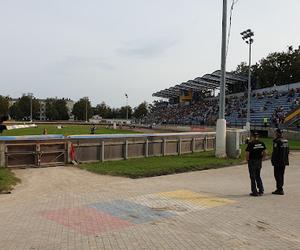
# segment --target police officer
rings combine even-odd
[[[282,130],[276,128],[275,133],[275,138],[273,141],[273,151],[271,159],[272,164],[274,167],[274,175],[276,182],[276,189],[272,194],[280,195],[284,195],[283,187],[284,183],[284,179],[285,167],[290,164],[289,163],[289,153],[288,140],[283,138],[282,134]]]
[[[251,191],[250,195],[253,196],[259,196],[263,195],[264,191],[264,189],[260,174],[262,166],[262,161],[266,154],[266,147],[264,143],[258,139],[259,135],[258,133],[254,131],[251,135],[251,140],[248,144],[246,150],[246,159],[248,162],[248,166],[251,183]]]
[[[2,116],[0,118],[0,133],[2,133],[4,129],[5,131],[7,129],[6,125],[5,125],[2,123],[6,121],[10,118],[6,115]]]

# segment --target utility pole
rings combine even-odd
[[[88,97],[85,97],[85,102],[86,100],[85,105],[85,120],[87,124],[88,121]]]
[[[125,94],[126,100],[126,122],[128,122],[128,96],[129,95]]]
[[[249,131],[251,130],[251,119],[250,115],[251,99],[251,58],[252,48],[252,44],[254,41],[254,39],[252,37],[254,36],[254,32],[250,31],[252,30],[250,29],[247,30],[242,32],[241,35],[242,35],[242,39],[246,41],[246,42],[249,46],[249,60],[248,79],[248,88],[247,92],[248,96],[247,107],[247,117],[246,126],[246,130]]]
[[[30,98],[30,122],[34,121],[33,120],[33,99],[32,101],[33,97],[33,93],[28,93],[28,95]]]
[[[226,69],[226,52],[227,24],[227,0],[223,0],[223,4],[222,27],[222,35],[221,58],[221,74],[220,85],[219,108],[219,119],[217,120],[216,133],[216,149],[215,153],[216,157],[221,158],[227,157],[226,156],[226,131],[225,108],[225,103]]]

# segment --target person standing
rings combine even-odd
[[[284,195],[283,187],[284,183],[284,179],[285,167],[290,164],[289,163],[289,151],[288,140],[283,138],[283,134],[281,129],[276,129],[275,132],[275,138],[273,141],[273,150],[271,160],[271,162],[274,167],[274,175],[276,182],[276,189],[272,194],[280,195]]]
[[[248,166],[251,183],[251,191],[250,195],[253,196],[259,196],[263,195],[264,191],[263,183],[260,175],[262,166],[262,161],[266,154],[266,148],[265,143],[259,140],[259,135],[256,131],[251,134],[251,140],[248,144],[246,150],[246,159],[248,162]]]

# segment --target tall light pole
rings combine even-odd
[[[128,97],[127,93],[125,93],[126,103],[126,121],[128,121]]]
[[[30,98],[30,122],[34,121],[33,120],[33,102],[32,97],[33,99],[33,93],[28,93],[28,95]]]
[[[215,153],[216,157],[222,158],[226,157],[226,131],[225,108],[225,96],[226,74],[226,48],[227,26],[227,0],[223,0],[223,5],[222,28],[222,35],[221,58],[221,71],[219,105],[219,119],[217,120],[216,133],[216,149]]]
[[[86,120],[85,118],[87,124],[88,120],[88,97],[86,97],[85,100],[86,100],[85,105],[85,116]]]
[[[249,132],[250,131],[251,127],[250,119],[251,121],[250,114],[250,108],[251,102],[250,104],[251,96],[251,58],[252,46],[251,46],[254,40],[253,41],[254,32],[251,31],[251,29],[248,29],[248,30],[241,32],[242,38],[249,46],[249,60],[248,79],[248,88],[247,93],[248,91],[248,95],[247,100],[248,98],[247,105],[247,115],[246,128]]]

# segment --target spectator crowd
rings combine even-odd
[[[210,97],[197,102],[190,102],[174,104],[170,104],[166,102],[156,102],[156,103],[146,118],[144,122],[150,123],[161,124],[203,125],[214,125],[218,117],[219,106],[218,103],[219,102],[218,97]],[[300,101],[300,88],[292,89],[281,91],[274,90],[266,92],[257,92],[252,94],[250,112],[255,113],[259,112],[264,113],[272,113],[267,117],[273,126],[277,126],[284,122],[286,116],[289,111],[299,107]],[[247,117],[247,97],[246,93],[242,94],[231,95],[226,97],[226,117],[230,117],[233,115],[239,119]],[[284,99],[285,105],[276,106],[276,100]],[[258,109],[254,107],[255,102],[259,102],[261,104]]]

